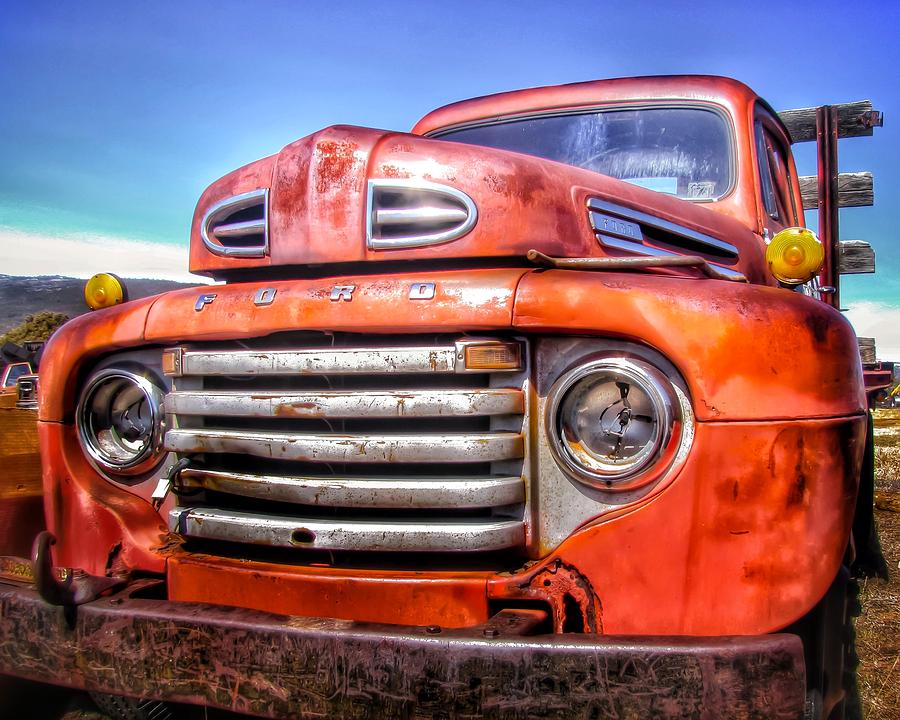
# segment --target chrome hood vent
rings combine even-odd
[[[603,247],[642,256],[667,257],[689,254],[697,254],[703,257],[719,272],[736,279],[743,279],[743,274],[727,266],[735,263],[740,258],[737,246],[706,234],[652,215],[597,198],[589,198],[587,202],[589,221],[598,241]]]
[[[226,198],[209,208],[201,222],[201,236],[204,244],[209,251],[219,256],[232,257],[265,257],[269,251],[268,226],[268,189],[264,188]]]
[[[399,180],[369,180],[368,185],[367,214],[367,246],[373,250],[419,247],[443,243],[463,236],[473,228],[477,220],[477,209],[471,198],[459,190],[449,186],[421,181]]]

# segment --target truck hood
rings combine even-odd
[[[623,257],[634,253],[613,247],[623,240],[648,244],[668,252],[703,255],[720,266],[742,273],[752,282],[765,282],[761,239],[736,221],[698,205],[568,165],[516,153],[374,129],[335,125],[292,143],[276,154],[242,167],[212,184],[203,194],[193,215],[190,271],[226,279],[243,271],[270,268],[276,276],[289,277],[303,266],[408,261],[453,261],[498,258],[524,258],[530,248],[557,257]],[[725,253],[701,239],[723,242],[733,250]],[[592,225],[590,203],[608,229],[597,229],[597,214]]]

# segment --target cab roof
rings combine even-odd
[[[483,96],[446,105],[427,114],[412,129],[415,134],[428,135],[441,130],[487,121],[559,109],[588,108],[600,105],[613,105],[627,102],[680,101],[713,103],[735,111],[761,99],[756,93],[742,82],[727,77],[704,75],[671,75],[610,79],[525,89]]]

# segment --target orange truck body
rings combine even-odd
[[[191,232],[190,271],[227,281],[216,286],[179,290],[78,317],[57,332],[43,354],[38,418],[46,526],[55,539],[51,564],[99,577],[158,579],[167,607],[222,606],[332,623],[430,628],[431,638],[489,627],[498,612],[538,613],[541,623],[528,642],[555,637],[595,646],[627,636],[705,647],[724,638],[783,640],[778,651],[790,658],[788,679],[767,665],[742,700],[698,700],[705,717],[802,717],[809,697],[809,660],[792,631],[820,607],[847,560],[869,422],[855,332],[839,312],[817,299],[778,285],[765,263],[766,236],[774,228],[764,209],[754,129],[760,122],[785,150],[788,211],[780,225],[804,225],[789,136],[775,113],[745,85],[722,77],[668,77],[612,80],[513,92],[461,102],[429,113],[409,134],[342,126],[322,130],[214,182],[199,200]],[[134,351],[160,361],[165,348],[225,347],[259,349],[299,331],[326,339],[339,336],[366,346],[418,337],[497,338],[527,343],[526,387],[520,439],[525,500],[520,543],[497,553],[399,553],[400,561],[366,549],[333,553],[295,548],[267,554],[255,546],[192,543],[168,523],[179,499],[170,493],[157,510],[152,500],[161,468],[121,483],[107,477],[83,450],[75,416],[82,388],[97,366]],[[734,180],[719,199],[693,203],[582,168],[512,152],[439,139],[445,131],[515,118],[659,107],[702,108],[725,120]],[[693,434],[681,456],[655,475],[609,491],[587,492],[561,473],[544,447],[546,398],[561,371],[598,355],[641,356],[682,380]],[[585,269],[535,267],[525,258],[531,249],[555,258],[620,258],[629,254],[601,243],[587,211],[593,201],[624,218],[644,217],[725,241],[737,249],[731,258],[706,257],[747,281],[707,278],[697,266]],[[372,180],[453,187],[477,206],[477,223],[458,238],[425,246],[378,248],[367,242]],[[267,190],[267,248],[259,257],[223,254],[202,238],[209,209],[234,196]],[[203,702],[271,717],[310,709],[303,701],[234,692],[230,698],[197,689],[165,691],[147,679],[139,690],[159,698]],[[135,695],[138,689],[84,678],[72,682],[89,689]],[[641,705],[647,716],[682,717],[685,705]],[[533,715],[552,715],[545,705],[519,705]],[[350,716],[349,705],[326,705],[330,714]],[[431,288],[428,298],[411,298],[412,287]],[[834,687],[820,708],[838,703]],[[552,693],[535,687],[531,701]]]

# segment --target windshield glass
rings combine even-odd
[[[524,153],[572,165],[607,175],[651,189],[691,200],[717,199],[727,193],[732,183],[731,155],[728,129],[725,120],[716,112],[700,108],[642,108],[526,118],[448,131],[437,135],[441,139]]]

